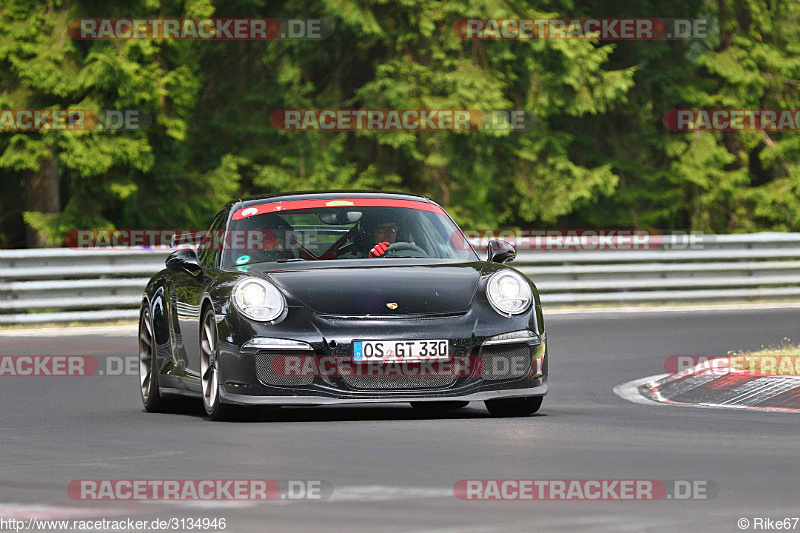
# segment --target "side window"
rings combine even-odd
[[[207,233],[203,238],[198,248],[198,254],[200,263],[203,268],[214,268],[214,259],[217,252],[222,252],[216,248],[221,248],[221,246],[215,246],[215,243],[221,243],[223,239],[222,234],[226,223],[225,211],[218,213],[212,222]]]

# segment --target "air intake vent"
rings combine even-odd
[[[274,372],[272,366],[273,362],[276,357],[284,356],[288,353],[297,353],[295,352],[269,351],[261,350],[255,354],[255,365],[257,377],[261,383],[266,385],[287,386],[295,386],[308,385],[313,383],[314,375],[302,376],[293,376],[279,375]]]
[[[481,377],[486,380],[499,380],[520,378],[529,375],[531,371],[531,349],[529,345],[521,343],[519,344],[504,344],[484,347],[481,352],[481,360],[482,366]]]

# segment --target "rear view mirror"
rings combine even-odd
[[[322,222],[329,225],[342,225],[353,224],[361,218],[363,212],[355,211],[350,211],[338,210],[330,212],[322,213],[318,216]]]

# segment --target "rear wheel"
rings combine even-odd
[[[484,402],[491,415],[498,417],[521,417],[528,416],[538,411],[542,404],[543,400],[543,396],[533,396],[529,397],[507,399],[489,400]]]
[[[209,418],[216,421],[228,419],[232,413],[232,406],[221,403],[219,391],[220,385],[219,375],[218,346],[216,324],[213,309],[208,308],[203,315],[200,334],[201,383],[204,408]]]
[[[470,402],[464,401],[443,401],[439,402],[431,401],[423,401],[419,402],[411,402],[411,406],[416,409],[425,410],[453,410],[465,407]]]
[[[166,402],[159,394],[159,385],[154,330],[148,306],[145,306],[140,315],[139,330],[139,363],[140,391],[144,408],[149,412],[158,412],[164,410]]]

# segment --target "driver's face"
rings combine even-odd
[[[393,222],[387,222],[376,225],[374,232],[375,243],[387,242],[393,243],[396,241],[398,228],[397,223]]]

